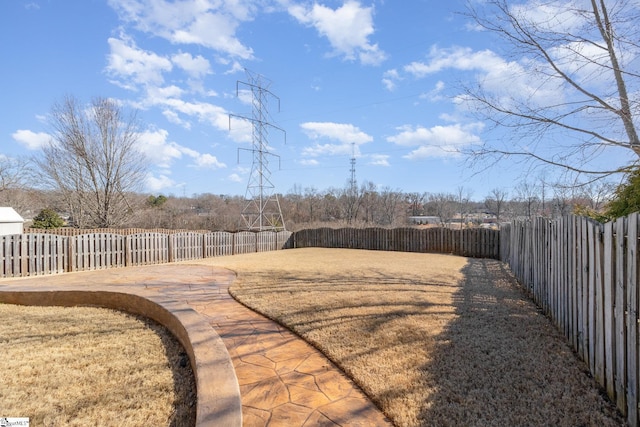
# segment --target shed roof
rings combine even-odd
[[[24,223],[24,219],[11,207],[0,207],[0,223]]]

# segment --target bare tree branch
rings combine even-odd
[[[606,176],[632,170],[640,160],[640,143],[637,126],[637,116],[639,111],[640,75],[633,60],[640,52],[640,39],[636,24],[640,11],[637,2],[626,0],[611,1],[590,0],[584,9],[565,2],[552,0],[544,3],[546,10],[532,11],[521,4],[514,4],[505,0],[487,0],[481,9],[470,3],[467,14],[482,28],[496,35],[507,42],[526,76],[526,90],[519,94],[505,82],[501,92],[481,81],[475,86],[464,85],[464,98],[482,118],[493,122],[496,128],[507,128],[513,131],[512,146],[497,146],[510,142],[504,140],[467,151],[471,158],[496,155],[500,157],[521,156],[533,162],[542,163],[579,174],[593,174]],[[628,150],[627,160],[607,168],[594,167],[594,160],[610,149]]]

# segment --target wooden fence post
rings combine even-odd
[[[21,271],[20,275],[23,277],[27,276],[28,272],[28,254],[27,247],[28,235],[24,234],[20,236],[20,267]]]
[[[67,254],[67,262],[66,271],[71,272],[75,271],[75,265],[74,261],[75,257],[75,250],[76,236],[67,236],[67,246],[66,250]]]

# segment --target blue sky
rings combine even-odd
[[[356,156],[356,180],[407,192],[455,192],[461,185],[473,193],[473,199],[483,199],[494,187],[510,191],[522,177],[522,165],[505,163],[486,171],[471,168],[455,150],[482,143],[488,125],[467,114],[456,98],[458,82],[497,77],[514,67],[490,35],[476,30],[462,14],[465,1],[408,0],[404,1],[192,0],[1,0],[0,5],[0,89],[0,154],[9,157],[34,155],[49,138],[46,117],[54,103],[69,94],[86,103],[93,97],[112,97],[138,110],[145,125],[140,136],[141,149],[150,159],[149,175],[143,189],[150,194],[191,195],[201,193],[244,195],[252,164],[250,122],[232,119],[229,131],[229,114],[251,116],[242,83],[236,97],[237,82],[250,82],[245,69],[263,77],[266,88],[280,99],[280,109],[274,99],[268,104],[272,124],[286,131],[286,135],[274,129],[269,134],[269,148],[275,155],[269,165],[277,192],[288,193],[294,186],[324,190],[330,187],[344,187],[350,175],[350,157]]]

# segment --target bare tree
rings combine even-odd
[[[23,188],[28,182],[30,175],[29,161],[21,158],[13,158],[0,154],[0,192],[2,192],[13,189]]]
[[[405,201],[408,206],[408,212],[410,216],[418,216],[424,214],[424,203],[427,199],[427,195],[428,194],[424,193],[413,192],[405,194]]]
[[[86,108],[78,103],[73,97],[66,97],[62,103],[56,103],[53,107],[50,116],[50,123],[53,129],[53,137],[49,144],[44,148],[41,156],[36,160],[43,177],[51,187],[58,190],[63,194],[68,210],[78,227],[115,227],[120,225],[132,214],[132,208],[127,199],[127,194],[138,190],[145,177],[146,169],[145,158],[137,147],[139,134],[136,113],[126,115],[120,105],[112,99],[97,98]]]
[[[27,215],[33,198],[29,189],[30,179],[32,175],[29,160],[22,158],[10,157],[0,154],[0,205],[5,206],[10,206],[23,215]]]
[[[458,211],[460,218],[461,229],[465,227],[468,221],[469,214],[471,209],[471,199],[473,192],[469,189],[465,189],[464,186],[458,186],[456,193],[458,205]]]
[[[574,197],[573,198],[574,189],[566,186],[557,184],[553,188],[554,193],[554,197],[552,201],[553,211],[553,217],[562,217],[569,214],[572,210],[572,208]]]
[[[536,215],[540,201],[539,193],[540,189],[536,184],[526,180],[524,180],[517,185],[515,189],[517,195],[516,199],[521,209],[519,210],[521,215],[529,219]]]
[[[398,209],[405,196],[400,190],[393,190],[389,187],[383,187],[379,193],[380,209],[380,218],[379,223],[383,225],[395,225],[398,214]]]
[[[507,127],[513,137],[501,142],[490,142],[471,153],[475,159],[482,158],[520,156],[537,164],[553,165],[575,174],[588,174],[593,179],[614,173],[631,171],[640,161],[640,143],[637,126],[640,81],[636,63],[640,42],[637,26],[640,10],[639,2],[628,0],[589,0],[582,2],[551,0],[526,4],[504,0],[488,0],[484,2],[469,2],[468,14],[479,26],[504,40],[513,48],[512,81],[507,81],[503,75],[500,81],[481,82],[475,87],[465,87],[466,99],[478,108],[479,114],[499,127]],[[617,153],[618,163],[597,167],[592,161],[606,152]]]
[[[583,198],[582,202],[589,208],[597,212],[601,211],[609,200],[613,197],[616,188],[618,184],[610,181],[598,181],[600,182],[590,183],[580,187],[579,197]]]
[[[343,189],[339,198],[342,205],[342,217],[346,220],[347,224],[351,224],[356,221],[363,201],[364,194],[366,190],[366,185],[363,185],[360,189],[356,186],[347,184],[347,186]]]
[[[311,186],[304,189],[304,196],[306,200],[308,211],[309,222],[313,222],[316,221],[318,214],[318,208],[320,203],[319,198],[320,200],[320,195],[318,191],[315,187]]]
[[[427,209],[436,216],[439,217],[440,223],[443,227],[448,226],[451,222],[457,211],[457,200],[456,195],[448,193],[438,193],[429,195],[428,201],[426,204]]]
[[[342,213],[341,198],[344,191],[343,189],[335,188],[329,188],[323,192],[321,203],[322,209],[322,216],[321,220],[325,222],[332,222],[342,220]]]
[[[365,224],[370,223],[377,223],[378,221],[380,204],[379,195],[375,184],[370,181],[364,181],[360,187],[359,193],[360,195],[360,211],[361,213],[360,218]]]
[[[304,196],[302,188],[299,184],[295,184],[288,193],[280,202],[282,209],[284,215],[285,211],[289,225],[307,222],[309,221],[306,210],[303,206],[304,202]]]
[[[508,193],[504,190],[495,187],[485,199],[485,206],[489,211],[491,213],[496,216],[496,221],[500,222],[501,215],[503,215],[507,197]]]

